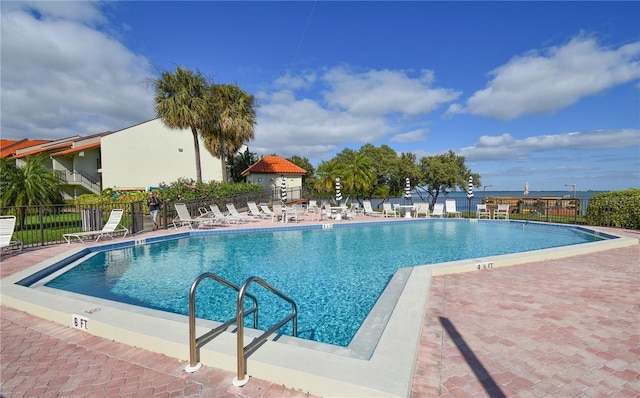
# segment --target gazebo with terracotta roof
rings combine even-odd
[[[306,170],[281,157],[270,155],[264,157],[242,172],[241,175],[245,177],[247,182],[260,185],[265,189],[280,189],[281,176],[285,176],[287,183],[287,187],[290,191],[290,200],[300,199],[301,195],[302,181],[302,176],[306,174]]]

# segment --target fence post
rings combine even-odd
[[[39,214],[40,232],[41,246],[44,246],[45,244],[44,235],[44,231],[43,212],[43,207],[41,204],[39,207]]]
[[[167,222],[167,212],[168,214],[167,207],[167,202],[168,201],[164,200],[161,205],[162,206],[161,208],[162,213],[161,215],[162,221],[162,225],[166,231],[167,227],[168,229]]]

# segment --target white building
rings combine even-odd
[[[196,180],[196,166],[193,136],[190,129],[172,129],[168,127],[159,119],[154,119],[112,133],[101,138],[101,161],[102,189],[110,188],[132,190],[144,190],[151,186],[157,186],[162,182],[169,183],[181,178],[186,178]],[[203,140],[199,138],[202,179],[205,182],[222,179],[222,165],[220,159],[211,155],[204,145]]]

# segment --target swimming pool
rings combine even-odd
[[[248,358],[247,370],[249,375],[320,396],[408,396],[414,371],[416,354],[418,350],[433,276],[461,272],[494,273],[493,269],[478,269],[479,265],[491,262],[496,270],[502,267],[568,257],[638,244],[637,239],[618,235],[598,228],[575,227],[584,232],[608,238],[601,241],[518,253],[485,257],[475,256],[462,260],[398,269],[355,336],[347,348],[283,335],[267,341]],[[364,217],[355,222],[336,222],[332,225],[309,222],[285,225],[278,223],[252,223],[243,227],[218,228],[210,231],[170,230],[118,239],[98,245],[63,245],[47,255],[41,262],[0,280],[0,296],[2,304],[70,328],[79,328],[90,334],[188,362],[189,353],[187,316],[101,299],[42,286],[47,280],[73,266],[74,262],[101,251],[145,245],[165,240],[210,235],[309,229],[362,227],[374,223],[381,224],[423,222],[422,220],[386,219],[379,217]],[[236,350],[237,336],[231,328],[205,345],[201,351],[201,364],[235,373],[237,364]],[[202,333],[218,325],[211,321],[197,320]],[[245,328],[248,339],[259,334]],[[481,220],[488,223],[502,223],[506,221]],[[85,322],[79,325],[75,321],[81,317]]]
[[[486,257],[597,241],[603,239],[578,229],[563,226],[512,222],[470,222],[466,220],[413,220],[409,222],[396,222],[336,228],[254,232],[239,234],[216,234],[168,240],[157,243],[96,252],[63,274],[45,284],[49,287],[125,303],[186,315],[188,311],[188,291],[193,280],[203,272],[213,272],[238,285],[251,276],[257,275],[295,300],[298,306],[298,329],[300,338],[347,347],[398,269],[479,257]],[[198,292],[197,317],[218,321],[226,321],[235,315],[235,293],[215,283],[202,282]],[[290,311],[288,305],[259,290],[254,292],[261,304],[259,328],[266,330]],[[290,333],[287,325],[280,332]]]

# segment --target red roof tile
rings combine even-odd
[[[62,143],[49,146],[42,147],[34,150],[22,153],[14,157],[18,158],[22,158],[24,157],[58,149],[69,147],[70,147],[74,144],[71,142],[64,142],[66,143]]]
[[[283,158],[276,156],[265,156],[240,174],[243,176],[250,173],[257,174],[257,173],[272,174],[306,174],[307,171]]]
[[[2,139],[0,142],[0,158],[4,158],[9,157],[15,155],[16,151],[20,149],[26,148],[32,146],[39,145],[52,141],[50,140],[34,140],[26,139],[16,140]]]
[[[96,142],[94,143],[69,149],[51,154],[50,156],[62,156],[71,154],[94,148],[100,147],[101,143],[100,142]]]

